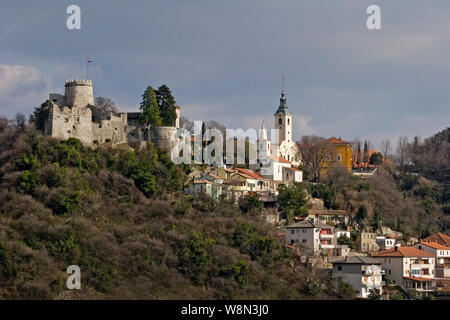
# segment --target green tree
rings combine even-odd
[[[37,130],[39,130],[43,132],[45,128],[45,121],[48,117],[49,113],[49,109],[51,104],[49,100],[47,100],[43,103],[42,103],[40,107],[36,107],[34,110],[33,114],[31,114],[29,118],[29,122],[33,124]]]
[[[264,201],[260,200],[257,194],[252,195],[248,193],[245,197],[241,197],[239,200],[239,206],[241,210],[245,213],[247,213],[251,211],[254,211],[260,213],[262,212],[264,205]]]
[[[352,240],[344,234],[345,235],[341,235],[337,240],[338,244],[341,245],[347,245],[348,247],[353,249],[354,248],[354,244]]]
[[[371,154],[369,164],[374,165],[381,165],[383,162],[383,157],[381,153],[380,152],[376,152],[376,153]]]
[[[306,216],[307,212],[305,205],[307,202],[306,196],[306,192],[303,186],[299,183],[295,183],[291,186],[287,187],[284,185],[279,186],[279,194],[278,198],[280,211],[282,212],[286,219],[288,223],[295,216]]]
[[[140,106],[142,113],[138,121],[142,124],[156,126],[162,126],[162,121],[159,108],[157,101],[156,96],[154,89],[149,85],[146,90],[142,96],[143,99]]]
[[[368,214],[367,207],[366,209],[365,205],[361,205],[359,208],[357,213],[355,217],[355,221],[359,224],[360,224],[367,218]]]
[[[174,126],[176,119],[176,103],[170,89],[167,85],[164,84],[158,88],[155,92],[158,105],[163,126]]]

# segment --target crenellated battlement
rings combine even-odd
[[[84,85],[92,86],[92,80],[84,79],[68,79],[70,80],[66,80],[65,83],[66,86],[79,85],[83,86]]]

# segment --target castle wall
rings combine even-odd
[[[65,140],[71,137],[78,138],[83,144],[90,145],[92,144],[92,135],[91,124],[92,114],[90,108],[70,108],[66,106],[60,108],[57,104],[52,104],[49,114],[49,122],[46,126],[46,130],[49,130],[52,137]]]
[[[92,142],[96,141],[101,144],[109,140],[113,144],[127,143],[126,127],[127,123],[127,115],[122,113],[119,117],[112,114],[110,120],[102,120],[100,123],[96,122],[92,122]]]

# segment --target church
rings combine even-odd
[[[282,88],[280,103],[274,115],[274,130],[272,130],[273,137],[268,138],[267,131],[263,122],[258,141],[258,163],[252,169],[256,170],[263,176],[275,181],[286,181],[290,180],[297,181],[302,181],[302,171],[296,168],[301,164],[301,154],[297,145],[292,139],[292,114],[287,105],[286,93]]]

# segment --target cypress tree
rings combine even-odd
[[[142,124],[156,126],[161,126],[162,122],[161,116],[154,89],[149,85],[146,90],[142,96],[143,99],[140,106],[142,113],[138,121]]]
[[[156,91],[156,97],[160,112],[160,115],[162,119],[162,126],[175,126],[176,116],[176,103],[170,89],[167,85],[163,84]]]

